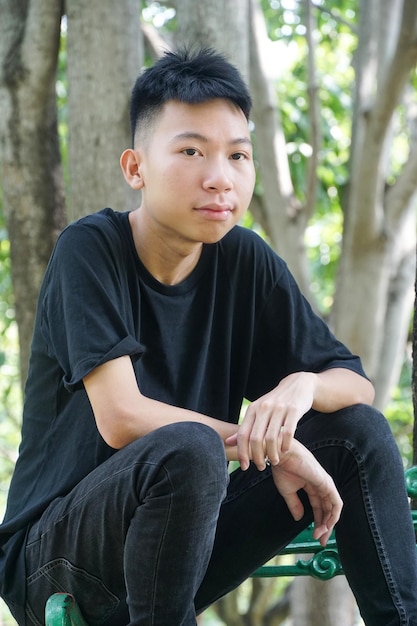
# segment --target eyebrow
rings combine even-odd
[[[174,142],[180,140],[187,140],[192,139],[201,141],[205,143],[209,143],[209,139],[205,136],[199,133],[188,131],[175,135],[170,142]],[[230,141],[230,145],[235,145],[246,144],[252,146],[252,142],[249,138],[245,137],[239,137]]]

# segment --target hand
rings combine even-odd
[[[252,403],[249,407],[237,434],[237,453],[240,464],[243,470],[249,468],[249,460],[253,461],[259,470],[265,469],[265,458],[268,457],[272,465],[278,465],[281,454],[289,451],[299,419],[312,407],[317,381],[317,375],[307,372],[299,372],[290,375],[285,378],[272,390]]]
[[[274,482],[279,492],[282,496],[295,520],[300,520],[304,514],[304,507],[297,493],[301,488],[305,491],[312,507],[314,523],[314,538],[320,541],[321,545],[325,546],[341,513],[343,503],[331,477],[308,450],[297,440],[293,439],[288,452],[281,456],[280,463],[271,468]]]

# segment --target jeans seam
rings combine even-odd
[[[357,464],[362,496],[370,528],[378,557],[392,601],[398,612],[402,625],[407,626],[408,622],[406,612],[401,602],[400,595],[393,579],[392,573],[388,562],[382,536],[378,530],[378,526],[373,509],[363,458],[355,446],[346,440],[331,439],[318,441],[307,448],[312,452],[324,447],[335,446],[342,447],[348,450],[354,458]]]
[[[112,480],[114,476],[121,474],[125,472],[129,472],[136,466],[145,465],[158,466],[161,468],[165,469],[162,464],[147,461],[145,462],[135,462],[128,466],[126,466],[119,470],[114,472],[96,484],[85,493],[72,503],[71,507],[68,508],[62,516],[53,519],[53,525],[55,526],[67,518],[85,499],[90,497],[96,490],[102,487],[107,481]],[[26,548],[29,548],[36,543],[49,532],[49,526],[40,536],[33,540],[26,543]]]
[[[168,524],[168,521],[172,507],[172,493],[174,488],[171,479],[167,470],[162,464],[160,468],[164,471],[171,487],[171,493],[169,499],[169,505],[166,517],[164,531],[162,535],[159,543],[159,547],[154,574],[154,580],[152,588],[153,597],[152,598],[152,608],[151,612],[152,616],[152,624],[154,624],[155,614],[155,600],[157,593],[156,586],[157,588],[157,581],[158,577],[155,573],[159,570],[162,547]]]

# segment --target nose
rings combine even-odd
[[[206,190],[221,193],[229,191],[232,189],[233,185],[232,179],[230,175],[230,167],[229,163],[222,160],[218,160],[209,164],[205,172],[203,186]]]

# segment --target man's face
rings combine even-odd
[[[219,240],[240,220],[251,200],[255,179],[251,142],[246,118],[241,110],[225,99],[216,99],[204,103],[193,105],[172,101],[167,102],[153,124],[152,129],[143,146],[138,145],[139,169],[142,185],[142,204],[140,211],[146,213],[146,222],[155,232],[174,243],[213,243]]]

